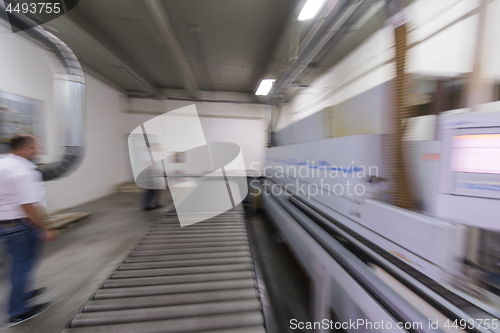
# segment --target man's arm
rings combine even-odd
[[[24,204],[22,205],[23,209],[32,223],[37,227],[45,231],[49,230],[46,226],[42,221],[42,214],[40,214],[40,207],[35,207],[40,205],[34,203],[30,203],[28,204]]]
[[[42,217],[46,215],[45,210],[40,203],[41,195],[37,185],[41,180],[38,174],[34,172],[20,174],[15,181],[16,191],[18,195],[21,206],[25,212],[29,220],[35,228],[42,230],[44,232],[45,240],[50,241],[54,240],[59,236],[60,232],[57,229],[51,230],[42,222]]]
[[[44,231],[46,239],[46,241],[51,241],[57,239],[61,233],[56,229],[49,229],[42,221],[42,216],[47,214],[44,214],[44,209],[39,204],[35,203],[31,203],[27,204],[22,204],[23,209],[31,222],[38,228]]]

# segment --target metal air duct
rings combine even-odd
[[[26,29],[21,33],[30,39],[53,55],[54,60],[50,64],[54,85],[54,100],[57,106],[64,110],[65,134],[65,152],[60,161],[40,166],[38,170],[42,173],[44,181],[53,180],[63,175],[83,157],[84,141],[84,110],[85,84],[83,70],[72,50],[59,39],[49,32],[39,26],[31,27],[35,24],[22,14],[11,15],[7,16],[3,1],[0,4],[0,17],[8,23],[20,29]]]

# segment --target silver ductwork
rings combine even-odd
[[[340,40],[350,32],[355,24],[368,10],[373,5],[382,0],[361,0],[357,1],[345,0],[327,2],[325,8],[308,34],[303,40],[299,46],[298,51],[298,55],[291,59],[278,75],[277,81],[273,86],[271,95],[275,96],[286,93],[286,89],[313,63],[324,57],[324,55],[340,42]]]
[[[42,173],[44,181],[53,180],[65,174],[77,164],[83,158],[84,142],[84,113],[85,87],[84,74],[81,65],[70,48],[59,39],[49,32],[39,26],[33,27],[34,23],[22,15],[11,15],[9,21],[4,5],[3,0],[0,3],[0,17],[8,23],[20,29],[26,29],[21,33],[50,53],[50,64],[54,85],[54,100],[56,108],[63,111],[65,128],[65,152],[60,161],[39,166],[38,170]]]

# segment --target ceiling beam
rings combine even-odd
[[[73,15],[64,15],[64,16],[47,24],[44,24],[45,27],[52,31],[51,27],[57,31],[53,32],[60,36],[62,35],[56,32],[59,31],[70,30],[72,31],[86,41],[93,45],[110,63],[110,65],[117,67],[117,65],[128,73],[132,77],[150,94],[155,97],[162,97],[161,91],[151,83],[149,79],[130,61],[129,61],[127,56],[114,45],[105,39],[99,31],[89,25],[85,24],[80,18]]]
[[[191,96],[196,98],[199,90],[199,86],[193,70],[176,35],[173,27],[164,7],[161,2],[161,0],[146,0],[145,3],[166,45],[170,50],[176,63],[180,69],[184,83]]]
[[[274,96],[281,94],[287,89],[309,64],[315,56],[334,35],[340,30],[339,23],[343,23],[347,20],[351,13],[357,9],[364,0],[352,3],[346,0],[335,1],[327,2],[324,9],[318,16],[314,25],[299,45],[298,55],[282,70],[273,86],[271,93]]]

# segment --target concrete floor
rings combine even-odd
[[[309,330],[291,330],[290,325],[290,319],[296,319],[302,322],[312,321],[310,306],[309,281],[304,273],[285,244],[281,242],[281,238],[268,219],[260,212],[247,213],[246,218],[253,256],[257,271],[258,280],[261,285],[261,297],[268,333],[313,332]]]
[[[45,244],[40,266],[37,272],[36,287],[47,286],[51,289],[36,301],[41,302],[53,301],[54,305],[45,313],[27,322],[3,331],[7,333],[59,333],[126,257],[143,237],[149,226],[156,222],[160,211],[140,212],[142,193],[117,193],[112,195],[72,209],[72,211],[87,212],[93,214],[90,218],[75,223],[62,231],[61,238],[54,242]],[[277,235],[270,223],[260,212],[247,214],[248,229],[255,263],[258,267],[257,272],[268,333],[277,333],[292,332],[289,327],[290,319],[295,318],[301,321],[310,321],[308,305],[309,301],[307,280],[286,247],[276,240]],[[7,320],[6,307],[10,285],[8,279],[8,262],[0,268],[0,322]],[[169,193],[164,193],[162,201],[168,205],[171,201]]]
[[[31,333],[35,332],[52,333],[59,333],[106,279],[118,266],[143,236],[150,225],[155,222],[159,212],[153,211],[145,213],[140,211],[141,203],[141,193],[118,193],[72,209],[72,211],[88,212],[93,215],[89,218],[75,223],[68,228],[62,230],[62,235],[57,241],[45,244],[41,264],[37,272],[36,287],[46,286],[51,289],[36,302],[53,301],[53,306],[47,312],[31,320],[4,331],[8,333]],[[2,323],[7,319],[6,308],[10,284],[8,280],[8,262],[1,267],[0,295]],[[168,195],[164,195],[163,201],[169,201]]]

